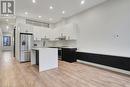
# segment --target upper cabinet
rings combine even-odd
[[[33,32],[35,41],[37,38],[37,40],[41,40],[41,38],[51,38],[52,29],[48,28],[41,27],[33,26]]]
[[[55,40],[59,38],[63,37],[67,38],[64,40],[77,40],[78,33],[77,32],[76,24],[67,24],[63,26],[58,27],[54,29],[42,27],[35,26],[23,24],[21,24],[19,26],[20,28],[20,32],[31,33],[33,33],[34,37],[34,40],[41,40],[41,38],[47,38],[51,40]]]
[[[65,26],[64,26],[63,30],[63,34],[69,39],[72,40],[70,39],[75,40],[77,39],[77,31],[76,24],[69,24]]]
[[[67,40],[76,40],[78,35],[77,26],[76,24],[66,24],[68,25],[61,26],[55,29],[58,33],[58,35],[57,33],[58,37],[63,36],[65,36]]]

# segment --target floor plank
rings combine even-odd
[[[94,67],[78,63],[68,63],[63,61],[59,61],[59,68],[39,73],[38,70],[37,66],[30,66],[32,65],[28,62],[29,63],[21,63],[17,62],[14,58],[11,58],[11,52],[3,52],[0,58],[0,87],[130,87],[130,76],[127,76],[122,74],[118,74],[107,70],[101,69]]]

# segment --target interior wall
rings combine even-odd
[[[1,51],[2,47],[2,31],[0,27],[0,55],[1,53],[2,49]]]
[[[10,36],[11,38],[11,46],[6,46],[2,46],[2,49],[5,51],[13,51],[13,35],[11,31],[11,33],[5,32],[3,32],[3,36]],[[3,43],[1,44],[3,45]],[[3,41],[2,40],[2,42],[3,42]]]
[[[78,43],[77,43],[79,51],[86,52],[102,54],[112,55],[121,56],[130,57],[130,33],[130,0],[108,0],[108,1],[104,3],[87,10],[81,13],[69,18],[65,20],[67,22],[61,22],[56,24],[56,27],[62,26],[66,24],[67,23],[74,23],[78,24],[79,33],[78,40],[77,38]]]
[[[14,26],[12,25],[11,25],[4,23],[0,23],[1,32],[2,32],[1,40],[1,44],[2,48],[1,48],[4,52],[4,50],[7,51],[12,51],[13,49],[13,30]],[[3,46],[3,36],[10,36],[11,38],[11,46]],[[8,25],[8,30],[7,28]]]

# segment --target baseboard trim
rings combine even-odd
[[[103,65],[93,63],[80,60],[77,60],[77,62],[89,65],[94,66],[100,68],[109,70],[120,73],[128,75],[130,75],[130,71],[128,71],[124,70],[111,67]]]

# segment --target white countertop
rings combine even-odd
[[[60,47],[63,48],[78,48],[76,47],[68,46],[66,47]]]
[[[36,50],[47,49],[59,49],[57,48],[48,48],[45,47],[41,48],[32,48],[32,50]]]

